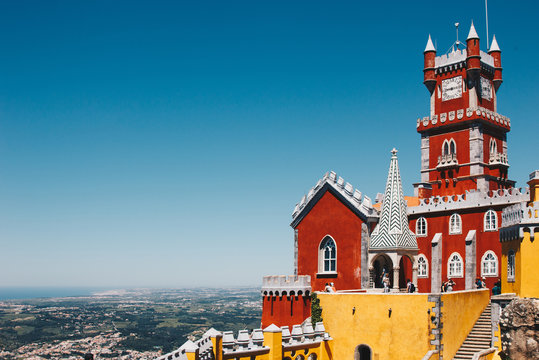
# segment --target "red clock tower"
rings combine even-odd
[[[527,196],[525,192],[514,188],[515,182],[508,179],[507,134],[510,130],[510,120],[497,112],[497,92],[502,82],[501,51],[494,36],[489,52],[480,50],[480,39],[472,23],[464,46],[457,40],[448,53],[438,56],[430,35],[424,52],[424,83],[430,93],[430,115],[417,120],[417,130],[421,135],[421,181],[413,186],[420,205],[408,207],[410,227],[416,234],[419,249],[418,260],[418,288],[422,291],[439,291],[442,283],[450,277],[456,283],[455,290],[474,289],[476,277],[484,277],[488,287],[492,287],[500,276],[501,247],[498,240],[502,209],[510,204],[521,201]]]
[[[461,194],[468,190],[484,191],[511,188],[515,182],[507,179],[508,168],[506,135],[510,128],[510,119],[497,114],[497,92],[502,82],[501,53],[495,37],[487,54],[480,50],[480,40],[472,23],[466,42],[466,48],[460,49],[458,39],[449,53],[437,57],[430,35],[424,53],[424,83],[430,94],[430,116],[417,120],[417,130],[421,135],[421,182],[416,185],[416,194],[421,198],[428,197]]]

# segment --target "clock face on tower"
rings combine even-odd
[[[443,80],[442,81],[442,101],[452,100],[453,99],[460,98],[462,95],[462,76],[459,76]]]
[[[487,100],[492,100],[492,88],[491,83],[488,79],[481,77],[481,97]]]

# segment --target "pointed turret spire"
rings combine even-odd
[[[437,51],[436,50],[431,39],[430,33],[428,39],[424,52],[435,51]]]
[[[467,40],[474,39],[479,39],[479,37],[476,31],[474,26],[473,21],[472,21],[469,33],[467,39]]]
[[[489,52],[497,51],[501,51],[497,42],[495,35],[493,35],[493,39],[490,47]]]
[[[397,150],[393,148],[391,158],[389,171],[384,195],[381,213],[379,222],[372,234],[370,245],[370,249],[396,249],[400,248],[411,249],[417,249],[417,243],[415,235],[409,228],[408,224],[407,209],[403,194],[400,173],[398,165]]]

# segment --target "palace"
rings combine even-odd
[[[385,193],[374,201],[334,172],[327,172],[293,209],[291,226],[294,232],[294,275],[264,276],[262,288],[262,329],[240,332],[237,338],[230,332],[208,331],[199,342],[190,342],[159,359],[286,359],[291,360],[340,359],[493,359],[501,349],[498,321],[501,306],[514,296],[539,297],[539,282],[534,262],[539,254],[533,235],[539,224],[539,171],[531,172],[528,190],[514,188],[515,181],[508,179],[507,135],[511,126],[511,120],[497,112],[497,92],[502,83],[501,50],[494,36],[488,52],[481,51],[479,38],[472,22],[465,45],[457,41],[448,53],[438,55],[429,35],[424,52],[424,82],[429,94],[430,114],[417,120],[416,127],[421,139],[421,169],[418,182],[414,184],[414,196],[405,197],[402,187],[396,148],[391,151]],[[491,300],[490,289],[501,284],[502,300]],[[443,285],[448,279],[454,283],[450,292],[443,292]],[[486,284],[486,288],[477,289],[477,280]],[[325,291],[332,284],[337,291]]]

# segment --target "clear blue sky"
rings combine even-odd
[[[130,286],[259,285],[264,274],[288,274],[293,272],[293,233],[289,225],[294,206],[326,171],[333,170],[371,197],[384,190],[391,148],[397,148],[406,193],[413,194],[412,183],[419,181],[419,136],[415,130],[416,118],[428,115],[429,95],[422,83],[423,50],[430,32],[441,54],[455,41],[454,22],[461,22],[461,39],[466,37],[472,18],[486,50],[484,1],[346,1],[231,1],[3,1],[0,11],[0,286]],[[523,187],[529,173],[538,168],[537,151],[539,83],[538,2],[489,1],[490,38],[495,33],[502,51],[504,82],[498,93],[500,113],[512,119],[512,131],[508,134],[510,177]]]

